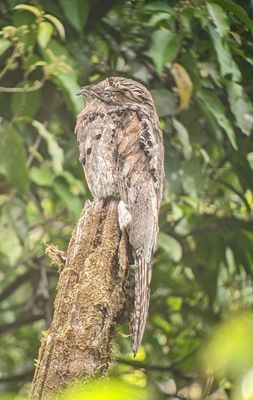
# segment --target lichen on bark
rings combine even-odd
[[[103,375],[107,370],[112,358],[112,342],[117,324],[124,311],[129,298],[127,287],[131,257],[127,237],[120,231],[118,223],[117,200],[111,200],[106,202],[96,201],[86,204],[71,237],[67,251],[65,267],[61,268],[57,289],[57,295],[55,300],[53,321],[50,327],[42,339],[36,369],[30,394],[30,399],[47,399],[70,383],[75,382],[80,379],[88,379]]]

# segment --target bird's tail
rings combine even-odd
[[[143,336],[145,328],[149,305],[150,293],[150,289],[149,289],[151,278],[152,269],[151,266],[151,262],[147,262],[143,257],[135,257],[135,283],[134,310],[132,323],[132,327],[131,345],[134,355],[135,356],[141,343]]]

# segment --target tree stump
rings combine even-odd
[[[117,200],[95,201],[84,206],[82,213],[69,243],[65,262],[63,253],[59,250],[48,252],[61,269],[54,307],[54,314],[52,324],[42,339],[30,396],[32,400],[39,399],[45,400],[60,391],[68,384],[81,379],[87,379],[102,375],[106,372],[112,357],[111,352],[112,342],[117,324],[125,309],[129,300],[127,292],[129,269],[131,258],[127,237],[120,231],[118,223]]]

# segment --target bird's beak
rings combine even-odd
[[[84,87],[82,88],[74,95],[79,96],[85,96],[90,93],[90,89],[89,91],[88,87]]]
[[[96,92],[96,85],[90,84],[92,85],[88,85],[80,89],[76,94],[76,96],[82,96],[86,98],[86,100],[90,98],[96,98],[101,99],[101,98],[100,94]]]

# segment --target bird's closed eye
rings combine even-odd
[[[108,82],[111,86],[114,86],[114,81],[112,77],[108,77],[110,78],[107,78]]]

